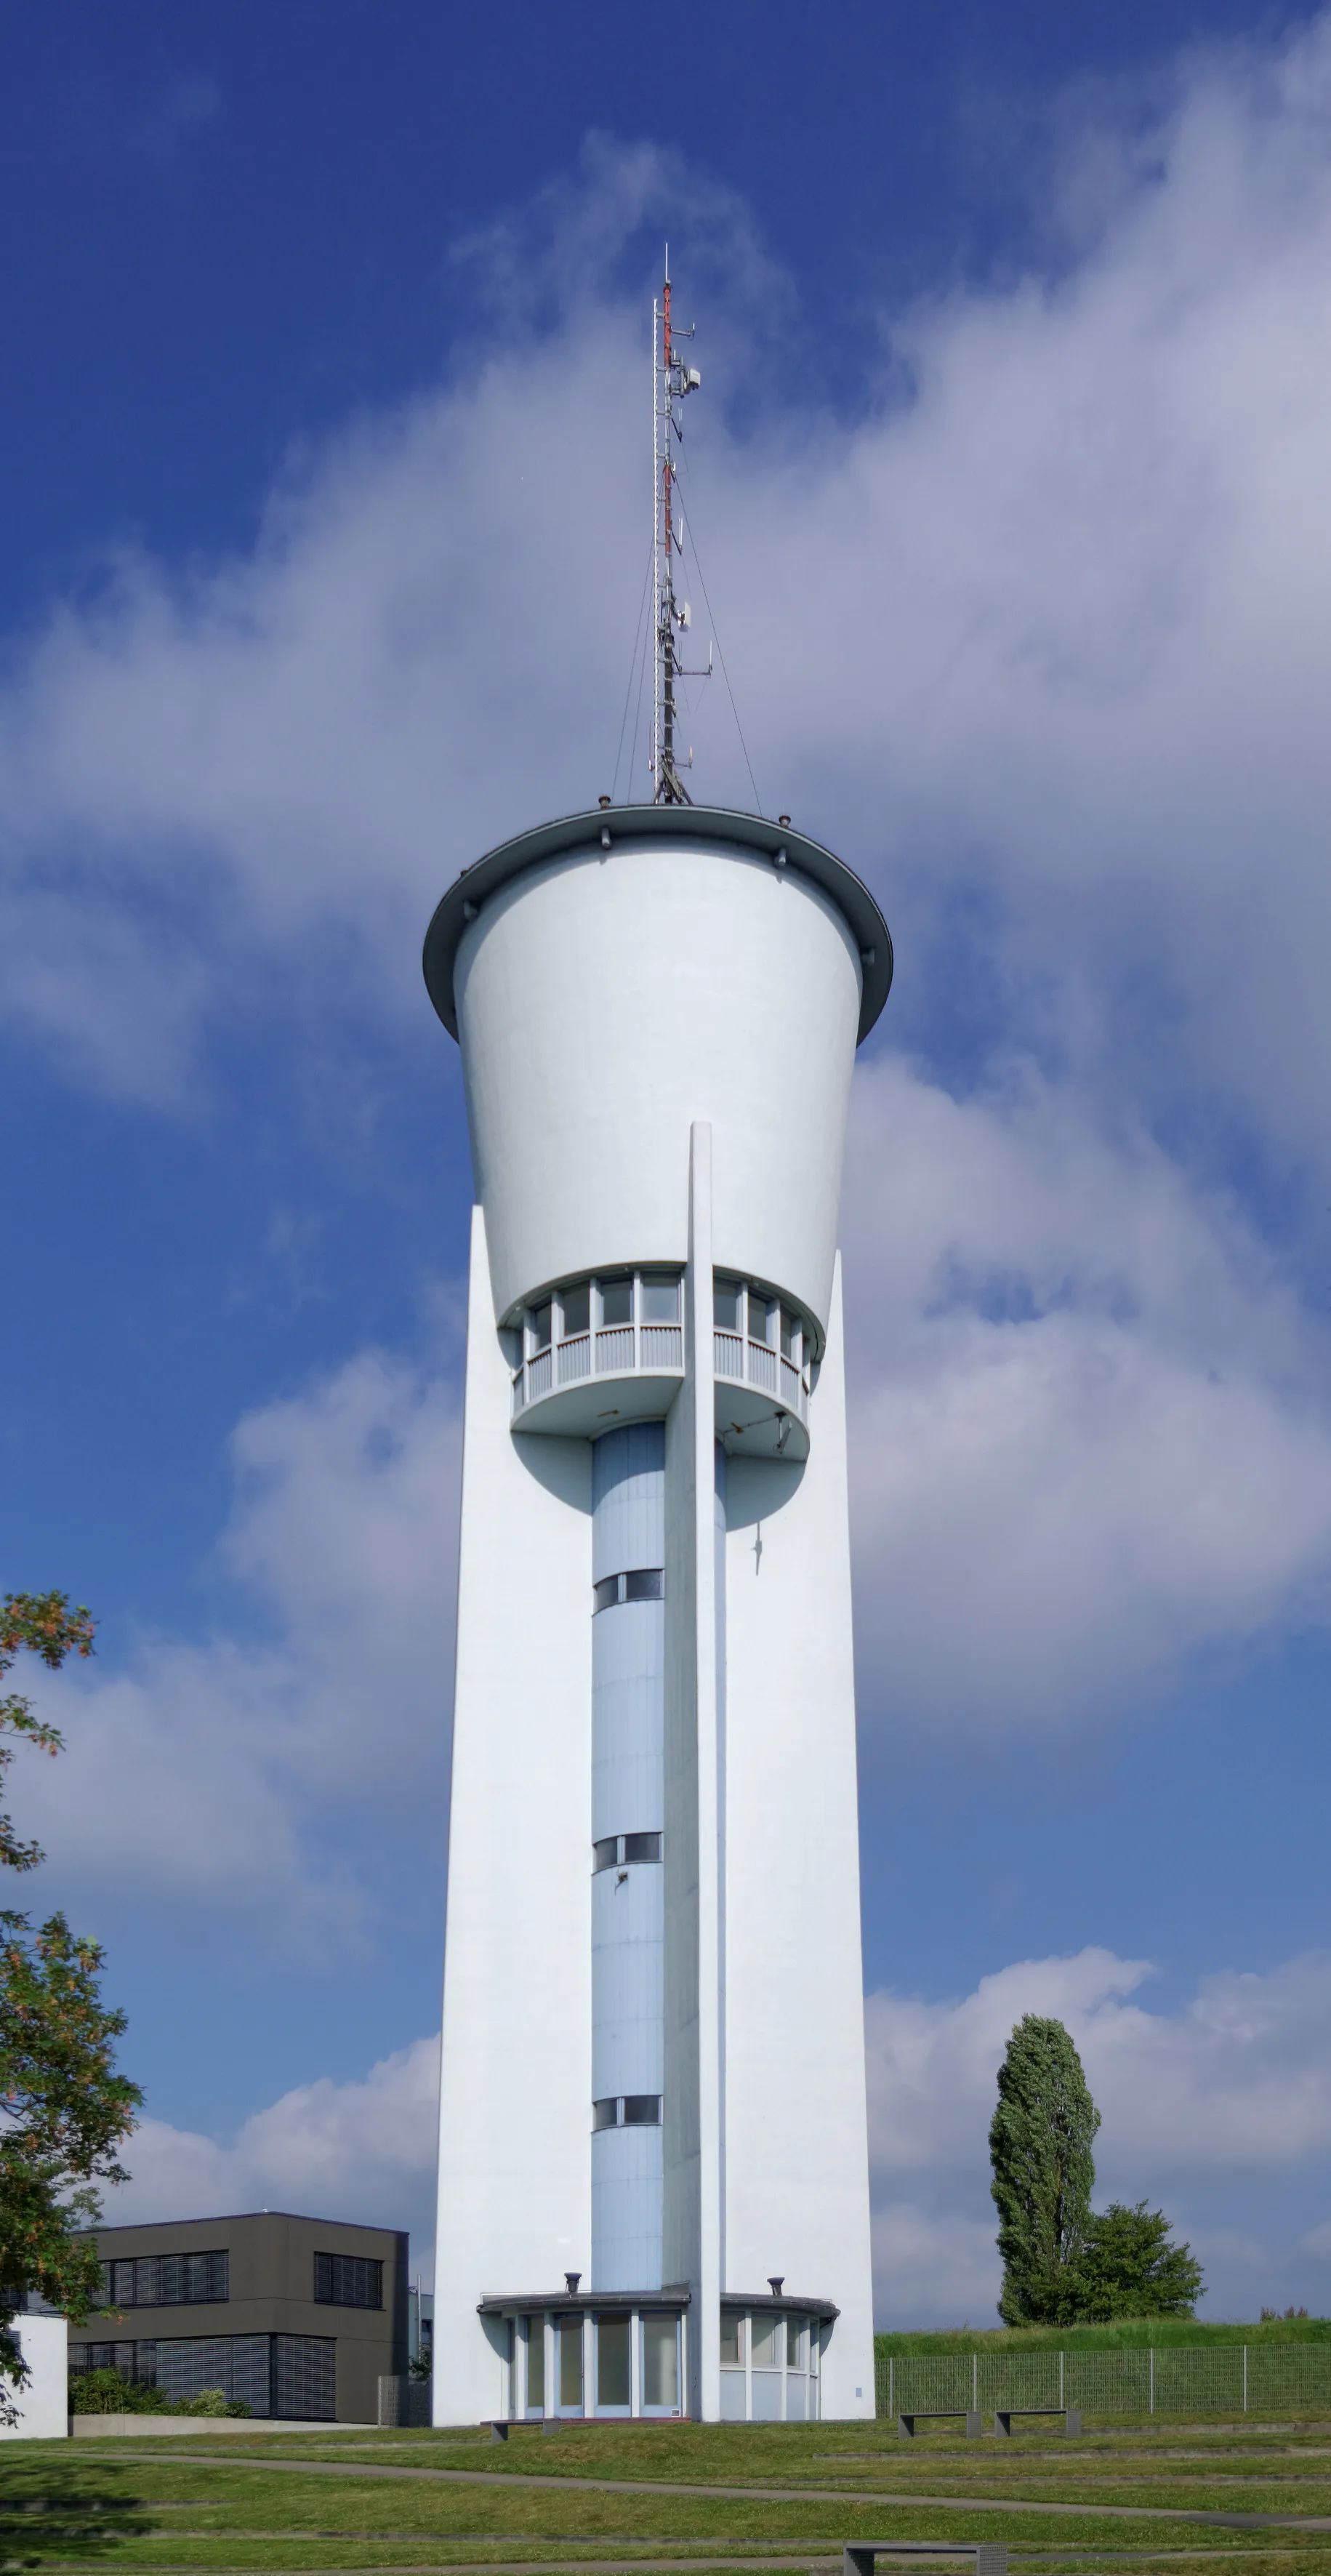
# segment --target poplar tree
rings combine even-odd
[[[34,2291],[81,2323],[102,2298],[101,2266],[90,2230],[99,2215],[96,2185],[127,2180],[116,2150],[132,2128],[142,2092],[115,2069],[114,2044],[125,2027],[125,2015],[104,2006],[98,1986],[104,1957],[98,1944],[74,1934],[59,1911],[37,1926],[24,1912],[0,1908],[0,2419],[14,2420],[15,2408],[4,2388],[20,2386],[28,2374],[8,2329],[24,2297]],[[0,1677],[26,1648],[54,1670],[72,1654],[88,1656],[93,1648],[93,1619],[61,1593],[7,1595],[0,1607]],[[59,1731],[38,1719],[27,1700],[15,1693],[0,1699],[0,1732],[23,1737],[50,1756],[62,1749]],[[26,1874],[44,1857],[37,1844],[18,1839],[9,1815],[0,1814],[0,1867]],[[0,1742],[0,1781],[12,1756],[12,1746]]]
[[[1074,2042],[1060,2021],[1028,2014],[1013,2028],[998,2076],[998,2099],[989,2134],[992,2169],[991,2193],[999,2214],[998,2246],[1005,2267],[998,2311],[1006,2324],[1071,2322],[1078,2310],[1078,2275],[1093,2222],[1089,2201],[1094,2185],[1093,2140],[1100,2123]]]

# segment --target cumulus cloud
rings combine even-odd
[[[247,1593],[249,1637],[232,1626],[201,1642],[146,1636],[124,1670],[103,1675],[97,1665],[34,1680],[31,1696],[66,1730],[67,1750],[54,1770],[38,1765],[25,1780],[25,1814],[49,1849],[56,1885],[76,1874],[81,1891],[107,1901],[226,1911],[262,1903],[264,1923],[333,1940],[355,1936],[362,1899],[356,1884],[323,1851],[322,1828],[349,1814],[441,1828],[449,1709],[458,1485],[458,1417],[450,1379],[368,1351],[304,1390],[245,1416],[231,1442],[237,1492],[220,1553]]]
[[[852,1118],[844,1226],[855,1397],[852,1430],[857,1621],[865,1713],[975,1727],[1045,1726],[1109,1708],[1177,1669],[1197,1645],[1254,1635],[1287,1619],[1325,1617],[1331,1540],[1331,1419],[1324,1328],[1311,1324],[1272,1255],[1226,1194],[1196,1188],[1138,1125],[1108,1137],[1077,1091],[1018,1065],[982,1093],[958,1100],[889,1059],[860,1077]]]
[[[1092,1947],[1072,1957],[1016,1963],[982,1980],[971,1995],[933,2005],[885,1992],[865,2000],[878,2299],[882,2321],[990,2321],[1000,2279],[988,2199],[987,2133],[999,2067],[1011,2028],[1028,2011],[1058,2017],[1076,2040],[1103,2123],[1096,2145],[1097,2201],[1161,2199],[1205,2261],[1213,2315],[1285,2276],[1302,2255],[1331,2253],[1331,2226],[1306,2231],[1296,2246],[1282,2195],[1290,2179],[1323,2178],[1331,2147],[1331,1955],[1294,1958],[1262,1976],[1225,1970],[1207,1976],[1180,2010],[1152,2012],[1140,1997],[1152,1967]],[[1209,2224],[1215,2184],[1252,2226]]]
[[[173,2219],[267,2208],[411,2230],[413,2273],[423,2270],[428,2282],[434,2220],[433,2189],[438,2110],[439,2042],[425,2037],[375,2064],[363,2079],[340,2083],[323,2079],[294,2089],[253,2115],[225,2142],[146,2118],[127,2150],[133,2178],[106,2198],[107,2223]]]

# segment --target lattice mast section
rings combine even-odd
[[[680,670],[675,639],[690,627],[690,603],[676,600],[674,578],[675,556],[683,552],[675,493],[673,442],[680,434],[674,408],[700,385],[700,370],[685,364],[678,341],[693,337],[693,330],[675,335],[671,317],[671,286],[667,245],[661,298],[653,303],[652,355],[654,451],[653,531],[654,716],[652,766],[655,801],[674,805],[692,803],[680,776],[675,744],[677,708],[675,683]]]

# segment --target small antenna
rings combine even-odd
[[[677,343],[694,332],[675,334],[671,319],[671,285],[667,243],[661,299],[653,303],[652,343],[654,451],[653,536],[653,595],[655,651],[652,771],[655,803],[682,804],[692,803],[680,776],[675,752],[676,678],[684,668],[676,660],[676,630],[686,631],[692,618],[688,602],[675,603],[673,557],[680,543],[675,523],[672,436],[678,436],[673,407],[701,385],[700,370],[685,364]]]

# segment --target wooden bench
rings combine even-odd
[[[897,2423],[899,2438],[914,2438],[916,2425],[919,2421],[964,2419],[966,2436],[978,2438],[982,2430],[980,2413],[967,2408],[953,2409],[933,2408],[898,2412]]]
[[[910,2556],[973,2556],[975,2563],[975,2576],[1007,2576],[1008,2556],[1006,2544],[967,2542],[901,2541],[844,2544],[842,2576],[874,2576],[875,2556],[880,2552],[895,2559]]]
[[[1064,2430],[1067,2435],[1080,2436],[1082,2429],[1081,2410],[1073,2407],[1050,2406],[1046,2407],[1024,2407],[995,2410],[995,2434],[1001,2438],[1011,2438],[1013,2416],[1036,2416],[1041,2417],[1061,2415],[1064,2419]]]

